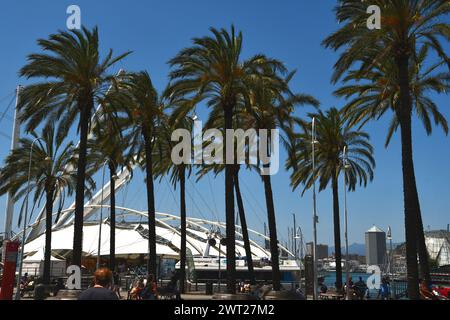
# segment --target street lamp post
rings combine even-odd
[[[317,239],[317,227],[318,219],[317,215],[316,196],[316,178],[315,173],[316,175],[315,164],[315,146],[318,142],[315,135],[315,123],[316,119],[314,117],[312,120],[312,142],[311,140],[312,148],[312,158],[313,180],[313,272],[314,276],[313,289],[313,299],[316,300],[317,298],[318,287],[317,270],[317,257],[316,253]]]
[[[105,168],[109,161],[110,160],[106,160],[103,164],[102,175],[102,184],[101,197],[100,210],[99,227],[98,246],[97,255],[97,259],[96,268],[98,269],[100,268],[101,256],[100,257],[101,251],[101,246],[102,226],[103,215],[102,213],[103,209],[104,189],[105,172]]]
[[[218,255],[219,259],[218,264],[219,262],[218,279],[219,277],[218,282],[218,291],[220,294],[221,290],[221,243],[219,240],[219,250]]]
[[[297,250],[297,233],[296,235],[297,230],[296,225],[296,218],[294,212],[293,215],[293,224],[294,222],[292,236],[293,237],[294,253],[294,258],[297,262],[298,257]]]
[[[349,286],[350,282],[349,267],[349,263],[348,240],[348,221],[347,198],[347,173],[346,171],[348,167],[347,160],[347,147],[345,146],[343,150],[343,157],[342,162],[343,160],[344,178],[343,176],[344,182],[344,225],[345,231],[344,235],[345,237],[346,259],[345,266],[346,264],[346,295],[348,301],[350,298],[350,293]]]
[[[388,275],[393,272],[392,271],[393,267],[392,268],[393,261],[393,257],[392,240],[392,235],[391,228],[390,226],[388,227],[387,236],[388,241],[389,239],[390,245],[388,260]]]
[[[23,222],[22,241],[22,245],[20,257],[20,262],[17,283],[17,288],[15,298],[15,300],[20,300],[20,286],[22,274],[23,266],[24,253],[26,237],[26,233],[28,216],[28,202],[30,191],[31,168],[33,149],[35,143],[44,139],[40,138],[35,138],[30,147],[29,164],[28,171],[27,192],[25,200],[25,214]]]
[[[301,265],[303,256],[303,236],[302,231],[300,226],[295,230],[294,231],[294,241],[300,240],[300,254],[296,261],[298,260],[300,263],[300,279],[299,284],[300,290],[302,287],[301,269]]]

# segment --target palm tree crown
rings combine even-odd
[[[30,195],[27,191],[34,192],[32,213],[35,207],[40,207],[41,200],[45,195],[45,216],[46,238],[43,279],[45,284],[50,284],[51,235],[53,222],[58,220],[65,203],[66,196],[72,195],[76,185],[77,172],[74,165],[76,161],[76,150],[71,142],[65,145],[55,132],[55,127],[51,123],[42,129],[42,138],[38,138],[35,132],[31,132],[31,138],[22,138],[18,147],[7,157],[5,166],[0,170],[0,195],[10,191],[15,200],[25,197],[25,203]],[[95,185],[94,181],[88,176],[87,183],[88,196]],[[54,203],[59,196],[59,203],[56,217],[53,216]],[[19,217],[19,224],[21,223],[24,207],[23,204]],[[29,224],[28,220],[22,223]]]
[[[366,186],[368,181],[372,181],[374,176],[375,161],[373,157],[373,148],[369,142],[369,135],[363,131],[357,130],[347,124],[344,116],[336,108],[332,108],[325,113],[322,110],[315,114],[310,114],[308,117],[316,119],[316,137],[317,143],[315,147],[316,172],[312,172],[312,147],[311,143],[312,137],[311,124],[303,121],[301,124],[302,129],[301,133],[296,134],[290,148],[290,154],[286,163],[286,168],[293,171],[291,175],[291,185],[295,189],[302,185],[304,186],[303,193],[312,187],[313,181],[318,179],[320,191],[326,189],[333,177],[337,178],[344,169],[342,163],[342,159],[344,147],[347,147],[347,160],[349,167],[345,170],[347,178],[349,191],[354,191],[357,185]]]

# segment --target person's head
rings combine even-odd
[[[97,285],[104,287],[105,287],[111,284],[112,280],[112,272],[107,268],[101,268],[97,270],[96,270],[94,274],[94,284]]]

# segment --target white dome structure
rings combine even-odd
[[[147,221],[147,213],[127,208],[116,207],[116,211],[123,212],[119,217],[141,217],[141,221],[127,222],[116,223],[116,255],[125,257],[148,253],[147,225],[143,221]],[[219,256],[219,243],[225,233],[225,223],[196,218],[187,217],[187,248],[191,251],[193,256]],[[179,227],[179,216],[157,212],[156,226],[157,250],[157,255],[166,258],[178,258],[181,246],[181,235]],[[61,226],[55,225],[52,234],[52,253],[58,257],[65,257],[71,252],[73,245],[73,223],[69,222]],[[83,255],[92,257],[97,256],[99,235],[100,230],[98,221],[84,221],[83,234]],[[38,235],[28,240],[25,246],[25,254],[29,255],[43,249],[45,245],[45,234],[42,230]],[[110,245],[110,229],[108,219],[104,219],[102,223],[100,255],[105,256],[109,255]],[[251,239],[251,250],[253,259],[270,259],[270,251],[256,241]],[[240,232],[240,226],[236,225],[236,256],[245,257],[244,243]],[[249,234],[262,240],[269,240],[269,238],[249,228]],[[101,205],[87,205],[85,209],[94,211],[99,209]],[[220,256],[226,256],[226,246],[220,246]],[[284,247],[279,245],[280,249],[293,258],[293,254]],[[215,239],[217,244],[213,246],[209,246],[209,239]],[[103,210],[109,210],[109,205],[103,205]],[[31,228],[35,227],[41,222],[36,222]],[[67,215],[71,208],[62,213]]]

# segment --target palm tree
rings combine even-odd
[[[62,137],[67,136],[68,131],[76,119],[79,118],[78,127],[80,138],[79,148],[80,152],[77,165],[77,183],[75,201],[74,239],[72,263],[81,267],[83,218],[86,174],[86,156],[89,127],[96,103],[101,103],[105,98],[105,93],[110,85],[115,81],[115,77],[108,74],[108,70],[117,62],[126,57],[129,52],[113,58],[112,49],[104,59],[100,60],[98,31],[96,27],[91,31],[83,27],[84,29],[50,35],[49,40],[43,39],[38,40],[38,45],[45,52],[28,55],[28,64],[20,70],[20,75],[34,79],[41,79],[41,81],[26,87],[22,90],[20,107],[22,114],[22,120],[27,122],[27,131],[32,131],[43,121],[59,121],[58,135]]]
[[[56,217],[57,222],[60,213],[63,208],[66,195],[70,196],[75,188],[77,171],[73,165],[75,160],[75,150],[71,142],[66,145],[62,145],[62,140],[56,136],[54,127],[51,123],[42,130],[42,139],[38,140],[38,136],[35,132],[31,132],[32,139],[23,137],[20,141],[20,147],[16,149],[7,157],[5,166],[0,170],[0,196],[10,191],[17,202],[23,196],[28,197],[28,190],[34,192],[34,203],[33,208],[40,205],[41,200],[45,195],[45,213],[45,246],[43,280],[45,285],[50,283],[51,240],[52,236],[53,210],[55,200],[59,194],[58,213]],[[87,182],[89,183],[88,190],[94,185],[92,179],[88,178]],[[33,148],[32,152],[31,165],[30,164],[30,156],[31,148]],[[30,190],[28,187],[28,174],[30,178]],[[22,213],[19,217],[19,225],[22,219]],[[28,220],[21,223],[28,223]]]
[[[267,155],[271,154],[275,137],[272,136],[272,130],[280,130],[285,134],[280,136],[283,146],[288,147],[292,134],[292,126],[296,118],[293,113],[296,106],[309,105],[316,107],[320,104],[316,99],[309,95],[303,94],[293,94],[289,88],[289,83],[296,71],[288,73],[286,77],[281,76],[288,71],[279,62],[276,67],[263,68],[261,77],[254,77],[249,84],[250,96],[248,100],[244,102],[247,115],[247,124],[257,130],[263,129],[268,131],[266,144],[268,148]],[[272,269],[272,274],[273,290],[277,291],[281,289],[281,277],[279,269],[279,258],[278,243],[276,227],[276,219],[270,173],[263,173],[259,165],[253,167],[260,173],[264,186],[268,220]],[[264,171],[270,171],[270,164],[263,164]],[[261,135],[258,140],[262,140]]]
[[[109,268],[114,271],[116,267],[115,258],[115,242],[116,220],[116,209],[115,182],[117,178],[116,172],[121,168],[127,167],[128,171],[132,173],[131,158],[126,152],[129,147],[129,141],[126,136],[122,135],[121,130],[124,123],[124,119],[116,119],[112,122],[105,119],[92,127],[93,137],[88,142],[88,172],[93,173],[98,171],[102,166],[107,165],[109,170],[110,192],[110,247]],[[119,124],[119,127],[113,124]]]
[[[235,164],[233,182],[240,223],[240,227],[246,256],[248,273],[251,284],[256,284],[256,281],[252,256],[250,240],[248,230],[247,222],[243,200],[239,182],[239,175],[241,164]],[[224,122],[223,111],[221,107],[216,105],[210,114],[207,122],[203,131],[213,128],[224,128]],[[237,103],[235,115],[233,118],[233,128],[240,128],[245,130],[249,124],[248,117],[245,116],[245,111],[242,103]],[[215,176],[216,176],[224,171],[226,166],[219,164],[213,164],[209,165],[203,165],[198,172],[198,181],[211,171],[213,171]],[[235,147],[235,158],[237,153]]]
[[[417,251],[417,232],[420,213],[420,206],[415,177],[413,158],[411,128],[411,120],[413,108],[413,100],[411,96],[410,71],[410,65],[414,60],[418,45],[427,45],[450,67],[450,62],[440,42],[440,38],[448,39],[449,29],[449,24],[444,20],[450,10],[450,4],[445,0],[377,0],[370,3],[379,7],[382,13],[382,27],[378,30],[368,30],[367,25],[368,16],[366,12],[368,4],[357,0],[340,0],[335,10],[337,18],[343,26],[324,41],[325,46],[337,50],[343,47],[346,48],[335,65],[335,71],[332,81],[337,82],[351,67],[357,64],[361,72],[370,72],[374,66],[384,63],[390,59],[394,59],[397,76],[397,85],[399,89],[399,104],[395,111],[401,131],[403,184],[405,215],[405,229],[407,260],[408,296],[412,299],[419,299],[418,280]]]
[[[165,128],[162,132],[157,142],[157,152],[154,153],[154,168],[155,176],[159,176],[162,180],[166,175],[170,175],[170,180],[176,190],[177,185],[179,185],[180,199],[180,279],[180,292],[185,294],[186,265],[187,225],[186,216],[186,177],[190,175],[192,171],[192,166],[188,163],[175,164],[173,161],[166,160],[171,158],[172,150],[176,142],[172,142],[172,131],[179,129],[185,129],[192,133],[193,120],[187,116],[179,118],[176,107],[174,111],[170,116],[166,124]],[[182,155],[191,158],[191,154],[187,155]]]
[[[233,117],[238,100],[247,96],[247,89],[246,82],[259,72],[259,66],[273,63],[260,54],[243,62],[241,56],[243,36],[241,32],[237,33],[232,25],[230,33],[224,29],[218,30],[214,28],[209,28],[213,35],[193,39],[193,46],[180,51],[169,63],[173,69],[169,75],[172,82],[167,90],[167,95],[173,101],[181,99],[190,101],[190,108],[186,108],[186,112],[196,107],[199,102],[206,100],[208,106],[219,105],[222,109],[224,120],[224,129],[233,129]],[[235,293],[236,272],[235,257],[235,239],[233,177],[234,164],[227,164],[225,170],[225,190],[226,234],[227,248],[226,252],[227,264],[227,293]],[[224,141],[226,155],[227,137]]]
[[[155,205],[154,182],[154,165],[153,163],[154,153],[158,151],[155,147],[159,138],[165,130],[166,116],[164,112],[166,107],[161,101],[148,73],[144,71],[137,73],[128,75],[123,87],[129,98],[126,106],[130,121],[129,121],[125,130],[130,142],[130,146],[129,153],[136,156],[135,160],[145,169],[146,177],[148,216],[149,240],[148,238],[149,254],[147,266],[148,273],[156,275],[157,270],[156,253],[156,228]]]
[[[333,199],[334,240],[336,269],[336,285],[338,290],[342,290],[341,244],[340,217],[338,183],[339,176],[342,170],[346,176],[349,191],[354,191],[357,184],[366,186],[368,180],[372,181],[375,164],[373,157],[373,149],[369,142],[369,137],[367,133],[352,128],[346,121],[342,114],[336,108],[332,108],[328,111],[310,115],[311,118],[316,118],[316,139],[318,143],[316,147],[316,171],[313,172],[312,167],[311,124],[301,121],[301,132],[295,136],[291,143],[290,153],[286,165],[286,169],[292,169],[291,178],[291,184],[294,190],[301,185],[305,186],[302,194],[311,187],[315,180],[319,179],[319,191],[324,190],[331,184]],[[344,169],[342,158],[344,147],[348,149],[348,169]]]
[[[353,82],[348,85],[344,86],[336,91],[337,95],[349,98],[354,97],[344,110],[348,118],[354,123],[361,122],[361,125],[374,118],[378,118],[385,114],[389,109],[393,111],[393,115],[384,147],[388,147],[393,135],[399,127],[399,122],[395,111],[399,106],[399,88],[397,84],[397,74],[395,66],[395,61],[392,59],[386,63],[376,66],[369,74],[361,74],[356,70],[349,73],[345,80]],[[448,92],[450,76],[445,72],[437,72],[442,63],[430,66],[423,70],[424,64],[428,51],[428,46],[422,46],[416,56],[416,63],[411,63],[409,72],[411,92],[411,96],[413,100],[413,109],[423,124],[427,135],[432,134],[432,121],[437,126],[441,126],[445,133],[448,134],[448,123],[435,104],[428,96],[428,92],[443,93]],[[417,246],[419,257],[421,277],[431,284],[428,252],[426,248],[421,215],[417,216]],[[357,82],[364,82],[364,85]]]

